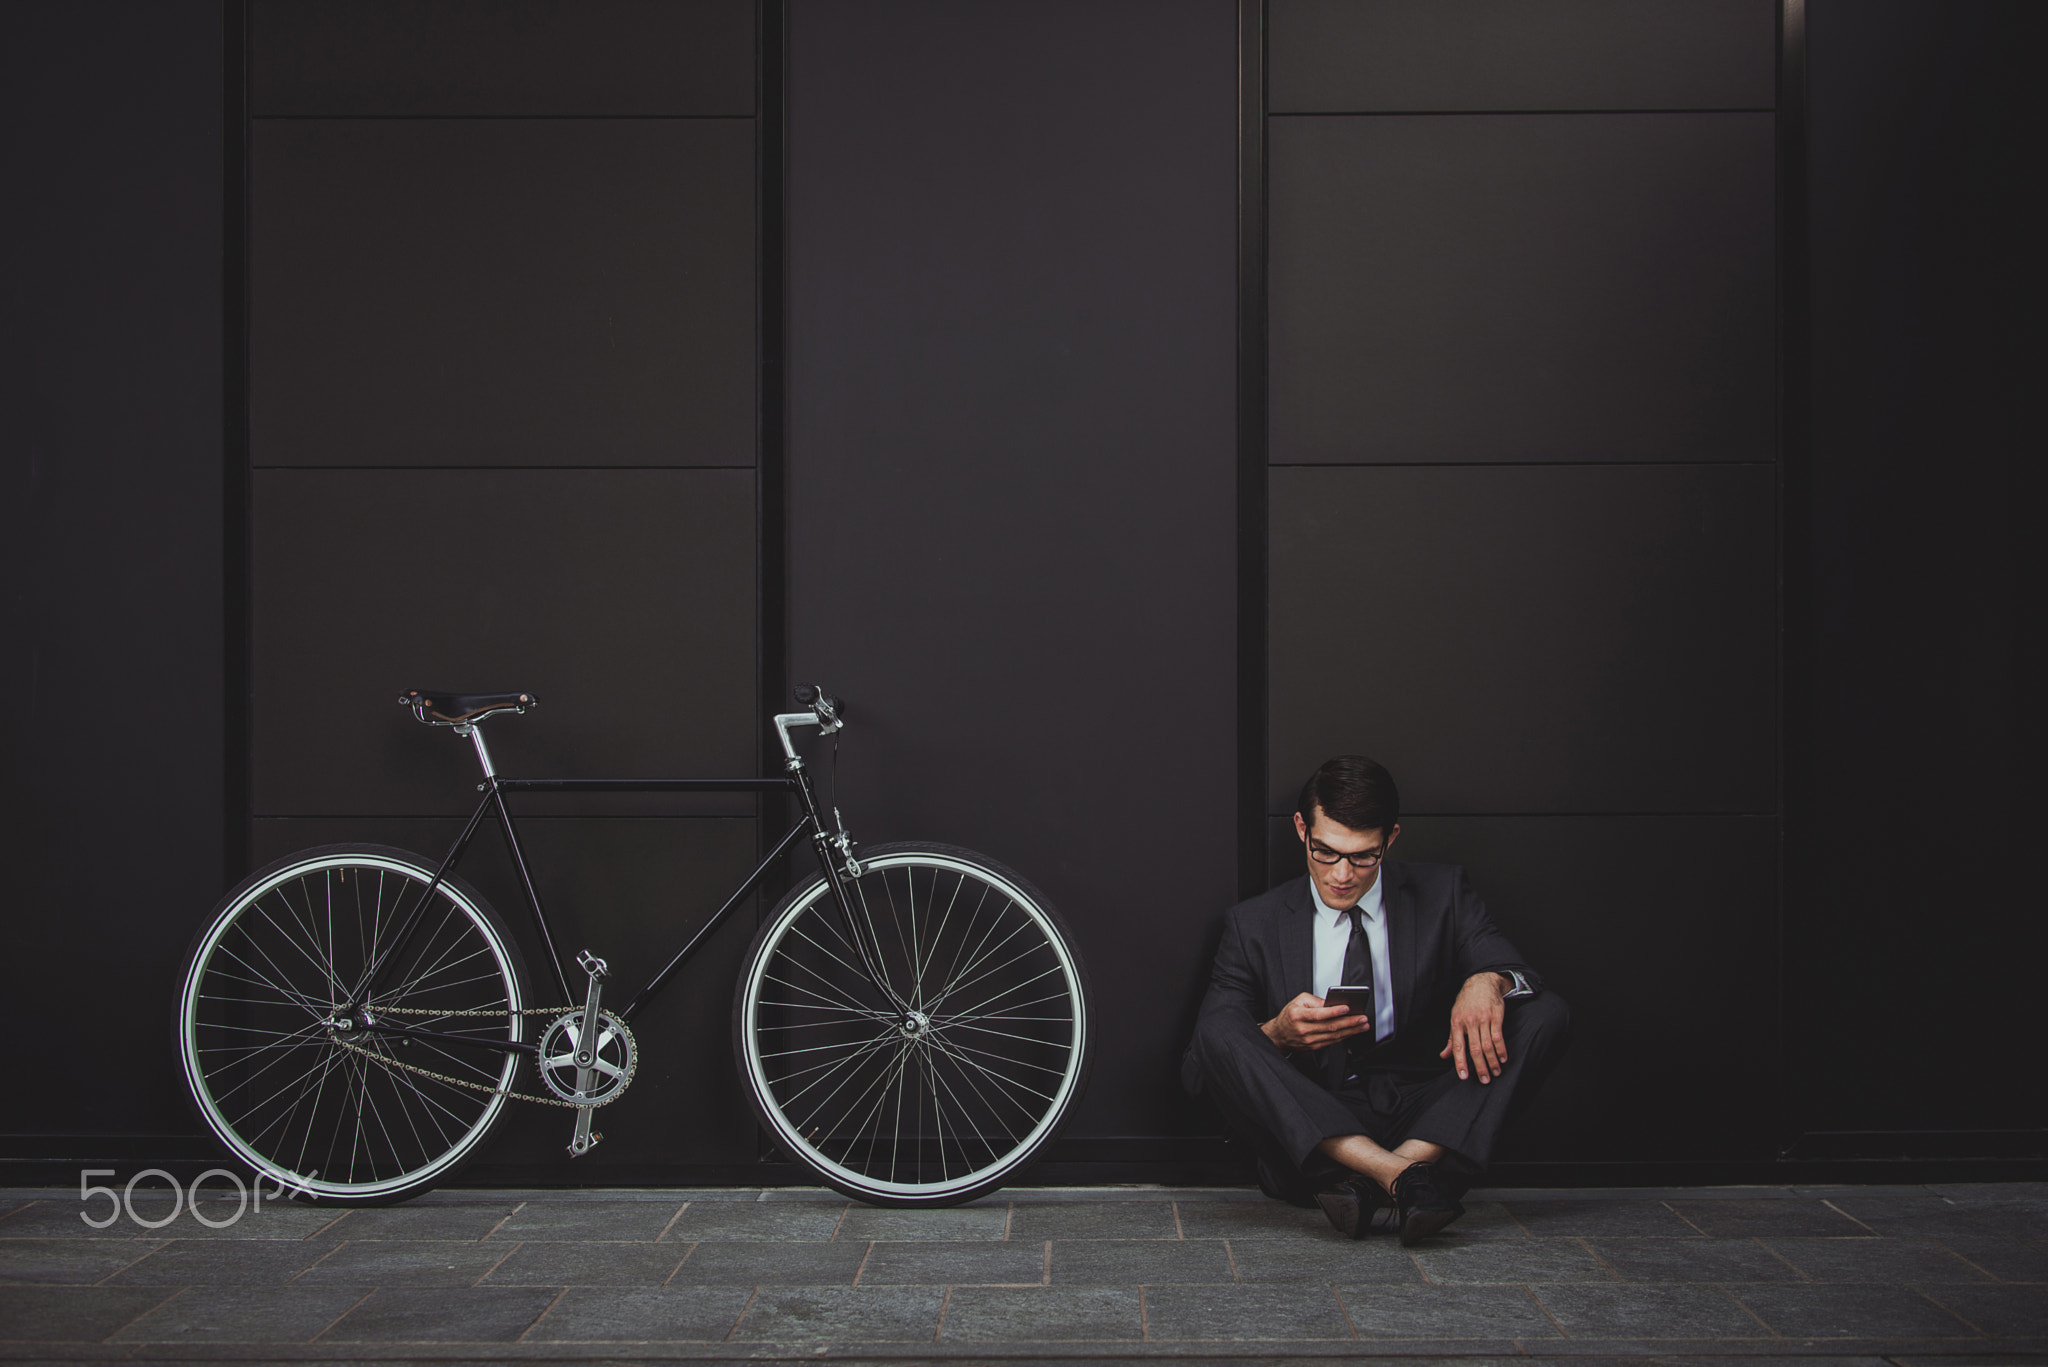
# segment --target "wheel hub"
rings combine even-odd
[[[911,1011],[906,1013],[899,1027],[900,1034],[907,1040],[916,1040],[922,1038],[930,1032],[931,1026],[930,1019],[921,1012]]]

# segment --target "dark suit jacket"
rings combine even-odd
[[[1460,866],[1386,861],[1381,868],[1397,1035],[1375,1050],[1374,1062],[1391,1067],[1446,1067],[1437,1057],[1448,1036],[1450,1009],[1463,983],[1475,972],[1516,968],[1539,993],[1543,982],[1491,920]],[[1201,1016],[1227,1012],[1255,1025],[1271,1019],[1296,995],[1328,986],[1312,984],[1314,903],[1306,874],[1228,910]],[[1201,1067],[1192,1046],[1183,1058],[1182,1080],[1189,1092],[1201,1091]],[[1305,1072],[1329,1085],[1323,1060],[1307,1054],[1295,1056]]]

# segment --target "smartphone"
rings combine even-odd
[[[1340,985],[1330,988],[1323,998],[1326,1006],[1345,1005],[1352,1013],[1372,1017],[1373,1013],[1372,1002],[1373,990],[1371,986]]]

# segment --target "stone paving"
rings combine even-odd
[[[1406,1251],[1389,1235],[1342,1241],[1320,1217],[1238,1189],[1012,1189],[963,1209],[905,1211],[868,1208],[822,1190],[442,1191],[401,1207],[339,1211],[274,1200],[239,1216],[233,1198],[184,1214],[153,1230],[120,1213],[107,1229],[86,1227],[110,1208],[63,1191],[0,1191],[0,1360],[486,1361],[856,1357],[868,1360],[1431,1358],[1830,1358],[1854,1364],[2048,1360],[2048,1184],[1909,1187],[1502,1190],[1474,1192],[1465,1218],[1425,1246]],[[155,1222],[172,1208],[138,1188],[134,1216]]]

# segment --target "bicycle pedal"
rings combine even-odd
[[[592,1132],[586,1139],[579,1135],[566,1148],[568,1155],[572,1158],[581,1157],[602,1142],[604,1136],[599,1132]]]

